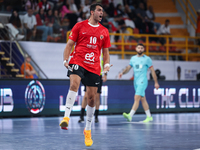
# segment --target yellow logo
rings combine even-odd
[[[72,36],[72,32],[70,32],[69,36]]]

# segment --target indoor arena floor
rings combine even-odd
[[[6,118],[0,119],[0,149],[3,150],[70,150],[200,150],[200,113],[170,113],[166,114],[153,114],[154,122],[146,123],[139,122],[145,119],[145,115],[141,114],[136,114],[131,122],[126,122],[122,115],[99,115],[99,123],[92,123],[92,135],[94,143],[91,147],[86,147],[84,144],[84,138],[83,131],[86,123],[78,123],[79,117],[75,115],[71,117],[68,130],[64,130],[60,129],[59,124],[63,117],[54,117],[12,118],[14,119]]]

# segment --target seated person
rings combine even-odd
[[[31,56],[30,56],[26,54],[25,57],[25,63],[22,64],[20,70],[22,75],[23,74],[24,74],[26,79],[33,79],[35,74],[36,74],[36,72],[30,63],[31,61]],[[25,65],[25,69],[24,67]]]
[[[29,7],[27,14],[25,14],[23,20],[25,21],[23,22],[24,24],[26,36],[26,38],[28,41],[34,39],[36,34],[36,26],[37,24],[35,15],[33,15],[33,10],[30,8]]]
[[[13,10],[11,17],[9,19],[9,23],[11,23],[19,32],[19,34],[23,34],[23,27],[20,19],[19,14],[17,10]]]
[[[171,22],[167,19],[166,21],[165,19],[165,24],[161,25],[157,32],[157,35],[171,35],[170,30],[169,23]],[[160,38],[160,40],[159,40],[162,45],[164,45],[166,43],[166,39],[164,38]],[[169,43],[173,42],[172,41],[171,37],[170,39],[169,37]]]
[[[157,31],[160,27],[160,23],[154,21],[155,19],[155,14],[152,6],[150,5],[148,8],[148,10],[146,12],[148,19],[154,24],[154,28],[155,28],[155,26]]]

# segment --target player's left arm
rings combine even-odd
[[[156,74],[154,69],[152,65],[150,68],[151,73],[155,83],[155,85],[154,85],[157,90],[159,88],[159,84],[158,83]]]
[[[109,48],[103,48],[103,59],[104,65],[103,72],[106,73],[111,69],[109,68],[113,65],[110,65],[110,61]]]

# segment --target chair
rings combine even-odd
[[[160,52],[165,52],[166,51],[165,46],[160,46],[159,49]]]
[[[133,31],[134,34],[139,34],[139,29],[138,28],[134,28]]]
[[[130,27],[127,27],[126,30],[131,34],[133,34],[134,29]]]
[[[171,46],[173,47],[169,47],[169,51],[172,52],[178,52],[176,50],[176,46]],[[175,42],[170,43],[173,44],[175,44]]]
[[[149,51],[155,52],[158,51],[157,48],[157,46],[149,46]],[[149,42],[152,44],[158,44],[154,41]]]
[[[133,40],[126,42],[131,44],[127,45],[125,45],[125,50],[135,50],[136,45],[131,45],[132,43],[136,43],[137,44],[136,40],[135,40],[131,39]]]
[[[131,45],[131,47],[134,51],[136,49],[136,45]],[[131,43],[133,43],[137,44],[137,41],[135,40],[131,40]]]

